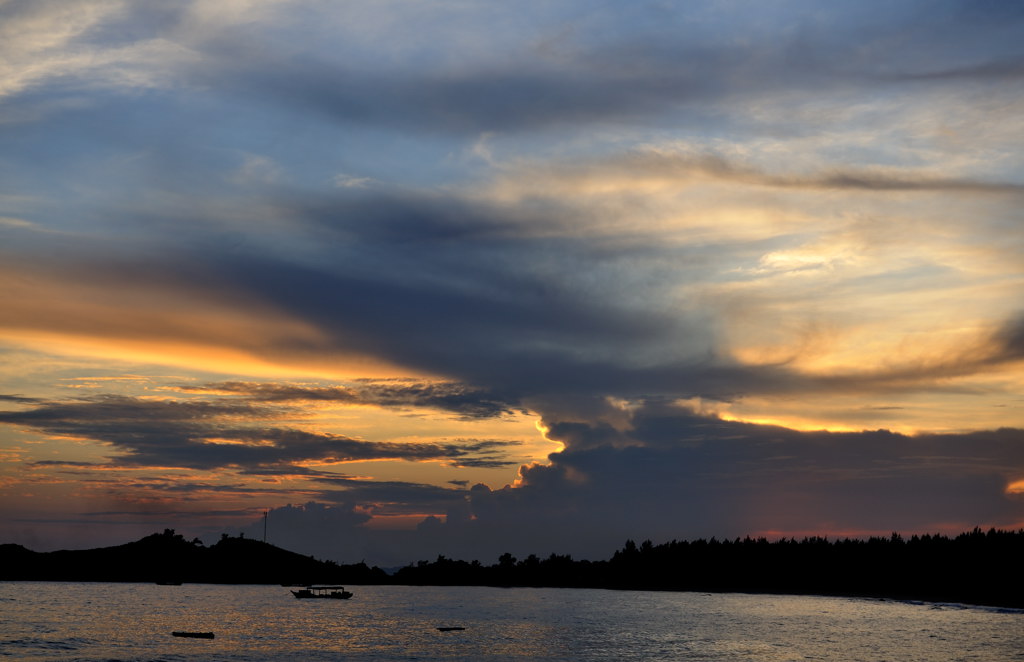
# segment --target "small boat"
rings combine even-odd
[[[216,637],[213,632],[196,632],[178,631],[174,631],[170,634],[175,637],[196,638],[212,639]]]
[[[352,593],[345,590],[343,586],[308,586],[297,591],[291,591],[297,599],[309,598],[332,599],[348,599],[352,597]]]
[[[442,632],[461,631],[465,630],[465,627],[457,626],[451,626],[447,627],[437,627],[437,630]]]

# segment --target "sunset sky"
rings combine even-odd
[[[261,538],[266,509],[269,542],[322,558],[397,566],[439,554],[494,563],[500,553],[606,558],[627,539],[884,534],[1024,526],[1024,4],[994,0],[596,2],[429,0],[0,0],[0,539],[41,551],[118,544],[167,528],[212,542],[223,532]]]

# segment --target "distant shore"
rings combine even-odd
[[[1024,575],[1019,568],[1024,555],[1024,531],[975,530],[951,537],[941,535],[831,540],[819,537],[772,541],[756,539],[677,541],[661,544],[628,542],[606,561],[577,561],[566,555],[529,556],[521,560],[504,553],[494,565],[445,558],[412,563],[391,574],[363,563],[348,565],[318,560],[255,540],[225,537],[208,547],[167,530],[124,545],[97,549],[35,552],[18,545],[0,545],[0,580],[151,582],[174,583],[428,585],[561,587],[850,596],[972,604],[1024,609]]]

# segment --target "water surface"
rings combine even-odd
[[[526,588],[352,586],[352,600],[297,600],[282,586],[161,585],[144,584],[0,582],[0,657],[16,660],[162,661],[223,660],[688,660],[777,661],[808,660],[949,662],[955,660],[1000,661],[1024,660],[1024,612],[958,606],[819,597]],[[174,638],[171,631],[214,631],[214,640]],[[438,627],[464,627],[463,631],[440,632]]]

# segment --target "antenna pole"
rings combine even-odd
[[[267,522],[268,518],[269,510],[265,510],[263,516],[264,514],[264,523],[263,542],[266,543],[267,533]]]

